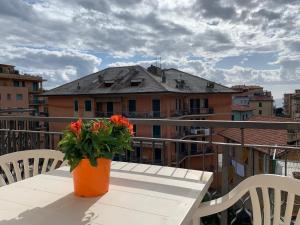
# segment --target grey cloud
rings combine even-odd
[[[256,15],[267,18],[269,20],[271,20],[280,19],[281,15],[281,13],[275,12],[268,10],[264,9],[260,9],[260,10],[254,13],[254,17]]]
[[[39,74],[50,81],[46,83],[46,87],[53,87],[67,81],[64,76],[68,76],[72,80],[84,75],[91,73],[98,69],[101,63],[101,59],[89,54],[71,51],[53,51],[36,49],[24,48],[13,48],[3,47],[4,51],[0,53],[0,61],[6,63],[12,64],[26,71],[31,71],[29,72]]]
[[[196,2],[195,9],[196,11],[200,11],[203,15],[204,17],[209,18],[218,18],[222,19],[227,20],[231,19],[236,16],[236,12],[234,7],[232,6],[222,6],[222,4],[220,0],[197,0]]]
[[[143,29],[142,26],[147,26],[151,28],[152,28],[153,33],[158,33],[164,36],[177,34],[190,35],[192,34],[192,32],[183,26],[177,24],[171,21],[166,21],[159,19],[159,18],[156,14],[152,13],[140,16],[133,15],[131,12],[125,11],[127,12],[122,12],[118,14],[116,14],[116,17],[121,19],[127,23],[137,25],[136,28],[138,30]]]
[[[230,49],[234,47],[234,45],[230,37],[227,33],[222,33],[221,31],[215,30],[208,30],[203,33],[198,34],[195,39],[195,41],[193,44],[194,47],[199,46],[201,46],[204,50],[214,52],[218,52]]]
[[[255,52],[277,51],[293,57],[286,59],[281,58],[278,63],[282,68],[276,72],[255,71],[238,68],[229,71],[216,69],[214,64],[175,61],[168,64],[195,71],[200,71],[199,74],[223,81],[228,83],[229,77],[244,80],[237,73],[252,76],[255,82],[267,82],[264,75],[274,82],[276,77],[282,81],[283,77],[289,79],[299,75],[299,70],[297,66],[300,48],[299,43],[299,18],[298,14],[300,7],[299,0],[196,0],[195,5],[176,5],[173,1],[117,0],[101,0],[97,1],[87,0],[47,0],[39,1],[31,0],[30,4],[20,0],[0,0],[0,22],[1,28],[0,45],[18,49],[18,52],[8,50],[11,54],[4,57],[0,56],[0,60],[30,68],[39,69],[50,76],[53,83],[56,76],[58,80],[63,76],[74,77],[89,73],[99,65],[95,57],[68,51],[75,48],[79,52],[89,52],[94,51],[118,56],[131,55],[147,56],[162,55],[165,59],[176,58],[180,59],[192,56],[201,56],[203,61],[212,62],[228,56],[236,55],[250,51]]]
[[[21,0],[8,0],[10,1],[4,0],[0,0],[0,15],[3,16],[17,17],[27,21],[30,20],[32,20],[36,15],[32,8],[32,6]]]
[[[101,12],[106,13],[110,10],[110,6],[108,2],[104,0],[96,0],[98,1],[90,0],[77,0],[77,3],[81,6],[89,10],[96,10]],[[73,2],[72,0],[71,2]],[[74,2],[76,2],[75,0]]]
[[[294,41],[296,40],[291,40],[293,41],[286,41],[285,43],[290,50],[290,51],[295,52],[299,52],[300,54],[300,40]]]

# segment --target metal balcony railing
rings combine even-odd
[[[154,164],[196,169],[214,172],[214,182],[210,192],[218,194],[210,196],[220,196],[226,193],[241,181],[250,176],[260,173],[275,173],[288,176],[292,176],[300,173],[300,160],[292,161],[288,158],[288,154],[292,152],[299,154],[300,146],[282,145],[272,145],[253,143],[247,143],[244,136],[247,129],[282,130],[292,133],[300,130],[300,122],[249,121],[192,120],[164,119],[154,118],[150,119],[140,118],[130,118],[131,121],[138,126],[143,124],[143,129],[148,126],[159,125],[169,128],[172,132],[161,132],[161,138],[155,138],[136,135],[133,139],[133,143],[134,151],[115,156],[115,160]],[[64,127],[66,124],[79,118],[61,117],[24,117],[0,116],[0,155],[12,152],[33,149],[57,149],[57,143],[62,137],[62,130],[50,130],[55,126]],[[193,128],[198,127],[209,130],[209,134],[199,139],[192,137],[186,139],[184,136],[178,136],[175,127],[183,127],[182,131]],[[217,136],[219,131],[227,128],[235,128],[238,133],[239,130],[241,137],[241,143],[222,141]],[[234,220],[237,215],[236,208],[228,213],[228,221]],[[242,207],[246,207],[246,200],[242,203]],[[84,120],[90,120],[95,118],[84,118]]]
[[[43,99],[35,99],[33,100],[32,100],[29,102],[31,106],[32,105],[43,105],[48,103],[47,100]]]
[[[114,114],[120,114],[126,117],[131,118],[164,118],[168,116],[164,113],[160,111],[155,111],[145,112],[137,111],[133,112],[123,111],[122,113],[120,112],[102,112],[96,111],[95,114],[96,117],[109,117]]]
[[[174,117],[178,117],[186,115],[197,115],[210,114],[214,114],[214,109],[212,108],[189,108],[191,109],[176,110],[171,112],[171,116]]]

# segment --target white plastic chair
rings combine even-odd
[[[193,225],[200,225],[200,218],[221,212],[227,209],[233,205],[246,194],[249,192],[252,206],[253,225],[271,225],[271,211],[273,212],[273,225],[280,225],[278,224],[290,225],[291,223],[293,209],[296,196],[300,196],[300,180],[294,179],[294,178],[276,175],[258,175],[247,178],[231,191],[223,197],[210,201],[202,203],[200,205],[193,217]],[[282,194],[287,193],[284,223],[281,222],[282,199]],[[300,210],[299,210],[296,218],[295,225],[300,225]],[[274,210],[271,210],[271,206],[270,201],[270,196],[274,196]],[[258,190],[260,189],[262,194],[262,199],[259,200]],[[271,195],[270,190],[273,190]]]
[[[0,171],[2,170],[2,174],[0,173],[0,187],[18,181],[34,176],[41,173],[45,173],[51,171],[55,169],[59,166],[66,165],[66,161],[63,161],[64,155],[62,152],[54,150],[42,149],[37,150],[30,150],[15,152],[0,156]]]

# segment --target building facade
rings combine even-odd
[[[48,98],[49,116],[54,117],[108,117],[114,114],[120,114],[130,118],[159,118],[231,120],[231,112],[232,96],[233,90],[221,85],[184,72],[176,69],[168,69],[162,70],[154,66],[152,66],[146,69],[140,66],[130,66],[128,67],[120,67],[108,68],[99,72],[86,76],[80,79],[53,89],[45,93]],[[193,145],[185,146],[183,145],[175,146],[175,143],[167,143],[163,148],[162,143],[157,142],[154,147],[152,142],[144,142],[142,147],[139,143],[135,143],[135,152],[131,153],[132,161],[140,159],[144,162],[151,162],[158,163],[163,160],[165,165],[174,165],[176,156],[176,147],[180,153],[180,165],[184,167],[186,158],[187,151],[194,153],[191,167],[196,168],[202,165],[196,156],[201,153],[206,152],[208,158],[211,157],[211,161],[214,161],[213,154],[201,146]],[[209,133],[208,129],[200,127],[185,127],[163,126],[158,124],[153,126],[147,125],[138,125],[134,126],[135,131],[137,136],[141,137],[168,138],[174,138],[198,140],[206,140],[210,135],[214,137],[214,133]],[[50,124],[50,129],[54,131],[62,130],[66,124]]]
[[[39,76],[34,76],[26,74],[20,74],[18,70],[15,70],[15,66],[0,64],[0,110],[1,114],[9,114],[22,113],[26,115],[41,115],[41,113],[47,112],[46,99],[40,96],[43,92],[43,87],[42,85],[44,80]]]
[[[283,104],[284,111],[284,115],[293,119],[299,119],[300,117],[300,89],[296,89],[294,93],[288,93],[284,94],[284,106]]]
[[[247,120],[253,115],[253,112],[254,108],[250,106],[250,97],[248,96],[234,96],[232,102],[232,120],[238,121],[242,121]]]
[[[265,116],[271,116],[274,114],[274,110],[273,101],[274,103],[273,97],[270,91],[264,91],[263,88],[264,87],[256,86],[237,85],[232,87],[232,89],[240,93],[233,96],[233,102],[235,102],[235,99],[238,98],[246,97],[249,99],[248,102],[249,110],[250,108],[253,110],[252,114],[256,116],[256,115]]]
[[[284,94],[283,108],[283,112],[286,117],[291,117],[292,111],[292,98],[293,94],[291,93],[288,93]]]
[[[299,119],[300,117],[300,90],[295,90],[295,92],[291,97],[291,117],[294,119]]]

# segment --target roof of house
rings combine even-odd
[[[249,105],[232,105],[232,111],[240,111],[244,112],[248,111],[252,111],[256,108]]]
[[[269,145],[287,145],[288,141],[288,131],[286,130],[259,129],[258,129],[244,129],[244,143],[246,144]],[[241,130],[237,128],[230,128],[220,132],[219,135],[238,143],[241,143]],[[251,121],[275,121],[279,122],[286,121],[291,121],[291,119],[275,117],[273,116],[254,116],[249,119]],[[265,148],[260,148],[256,147],[255,149],[267,154],[269,153],[267,149]],[[278,149],[277,154],[281,154],[283,150]]]
[[[4,73],[0,73],[0,79],[9,79],[20,80],[37,81],[45,81],[42,77],[38,76],[29,75],[27,74],[12,74]]]
[[[261,95],[263,96],[255,95],[257,96],[252,96],[250,97],[250,101],[273,101],[273,97],[271,96]]]
[[[146,93],[172,92],[179,93],[232,93],[236,91],[219,84],[214,83],[200,77],[196,76],[174,69],[169,69],[163,70],[167,81],[162,82],[162,76],[153,74],[143,67],[136,65],[135,66],[115,67],[108,68],[103,70],[86,76],[48,91],[43,94],[47,96],[62,95],[70,95],[113,94]],[[131,85],[131,82],[136,82],[140,82],[140,84],[135,85]],[[213,86],[208,87],[208,82],[213,83]]]

